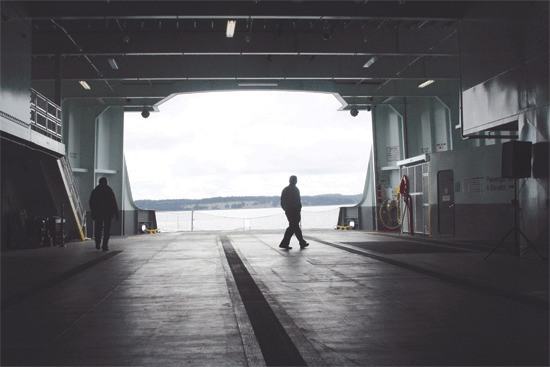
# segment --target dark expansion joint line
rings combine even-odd
[[[117,255],[123,252],[121,251],[112,251],[104,255],[91,261],[87,262],[60,274],[42,283],[33,286],[23,291],[1,300],[1,309],[3,310],[28,299],[48,289],[53,287],[74,276],[92,267]]]
[[[308,366],[295,345],[283,327],[237,253],[228,237],[223,234],[220,239],[223,249],[253,330],[267,366]]]

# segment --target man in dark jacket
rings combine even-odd
[[[284,211],[289,223],[289,225],[285,232],[284,237],[279,246],[280,248],[291,249],[290,242],[292,235],[295,235],[299,242],[301,248],[306,248],[309,244],[303,238],[300,226],[301,216],[301,210],[302,206],[301,202],[300,191],[296,186],[297,182],[297,177],[293,175],[289,180],[289,185],[283,189],[281,196],[281,206]]]
[[[94,219],[94,237],[97,250],[109,251],[108,244],[110,236],[111,221],[113,217],[118,221],[119,217],[118,211],[118,207],[113,190],[108,185],[107,178],[103,177],[99,179],[99,184],[92,192],[89,201],[93,221]],[[103,236],[103,245],[101,248],[101,242]]]

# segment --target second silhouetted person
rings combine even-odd
[[[289,223],[279,247],[287,249],[291,249],[290,244],[291,237],[295,235],[299,242],[301,248],[306,248],[309,244],[304,240],[300,226],[301,218],[301,210],[302,206],[301,202],[300,191],[296,186],[297,182],[297,177],[293,175],[289,179],[289,185],[283,189],[281,196],[281,206],[284,211]]]
[[[103,177],[99,179],[99,184],[92,192],[89,201],[92,217],[94,224],[94,236],[97,250],[101,249],[104,251],[109,251],[108,244],[110,236],[111,221],[113,217],[118,221],[119,218],[118,207],[113,190],[109,187],[107,178]]]

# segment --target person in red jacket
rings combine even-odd
[[[279,246],[280,248],[291,249],[290,242],[292,235],[295,235],[299,242],[301,249],[310,245],[304,240],[300,226],[301,216],[301,210],[302,206],[301,202],[300,191],[296,186],[297,182],[297,177],[293,175],[289,179],[289,185],[283,189],[281,196],[281,206],[284,211],[289,223],[289,225]]]
[[[101,177],[99,183],[90,195],[89,203],[94,223],[94,237],[97,250],[109,251],[108,244],[110,236],[111,221],[113,217],[118,221],[119,217],[119,210],[113,190],[108,185],[108,181],[106,177]],[[102,238],[104,243],[101,245]]]

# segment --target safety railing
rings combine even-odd
[[[31,88],[31,129],[60,142],[62,141],[61,110],[59,106],[35,90]]]
[[[226,230],[230,231],[267,230],[284,230],[288,225],[288,221],[282,209],[278,208],[264,208],[254,209],[249,209],[200,211],[179,211],[169,212],[159,211],[155,213],[158,220],[158,228],[164,232],[187,231],[213,231]],[[303,207],[301,214],[301,225],[302,229],[331,229],[335,228],[339,207]]]

